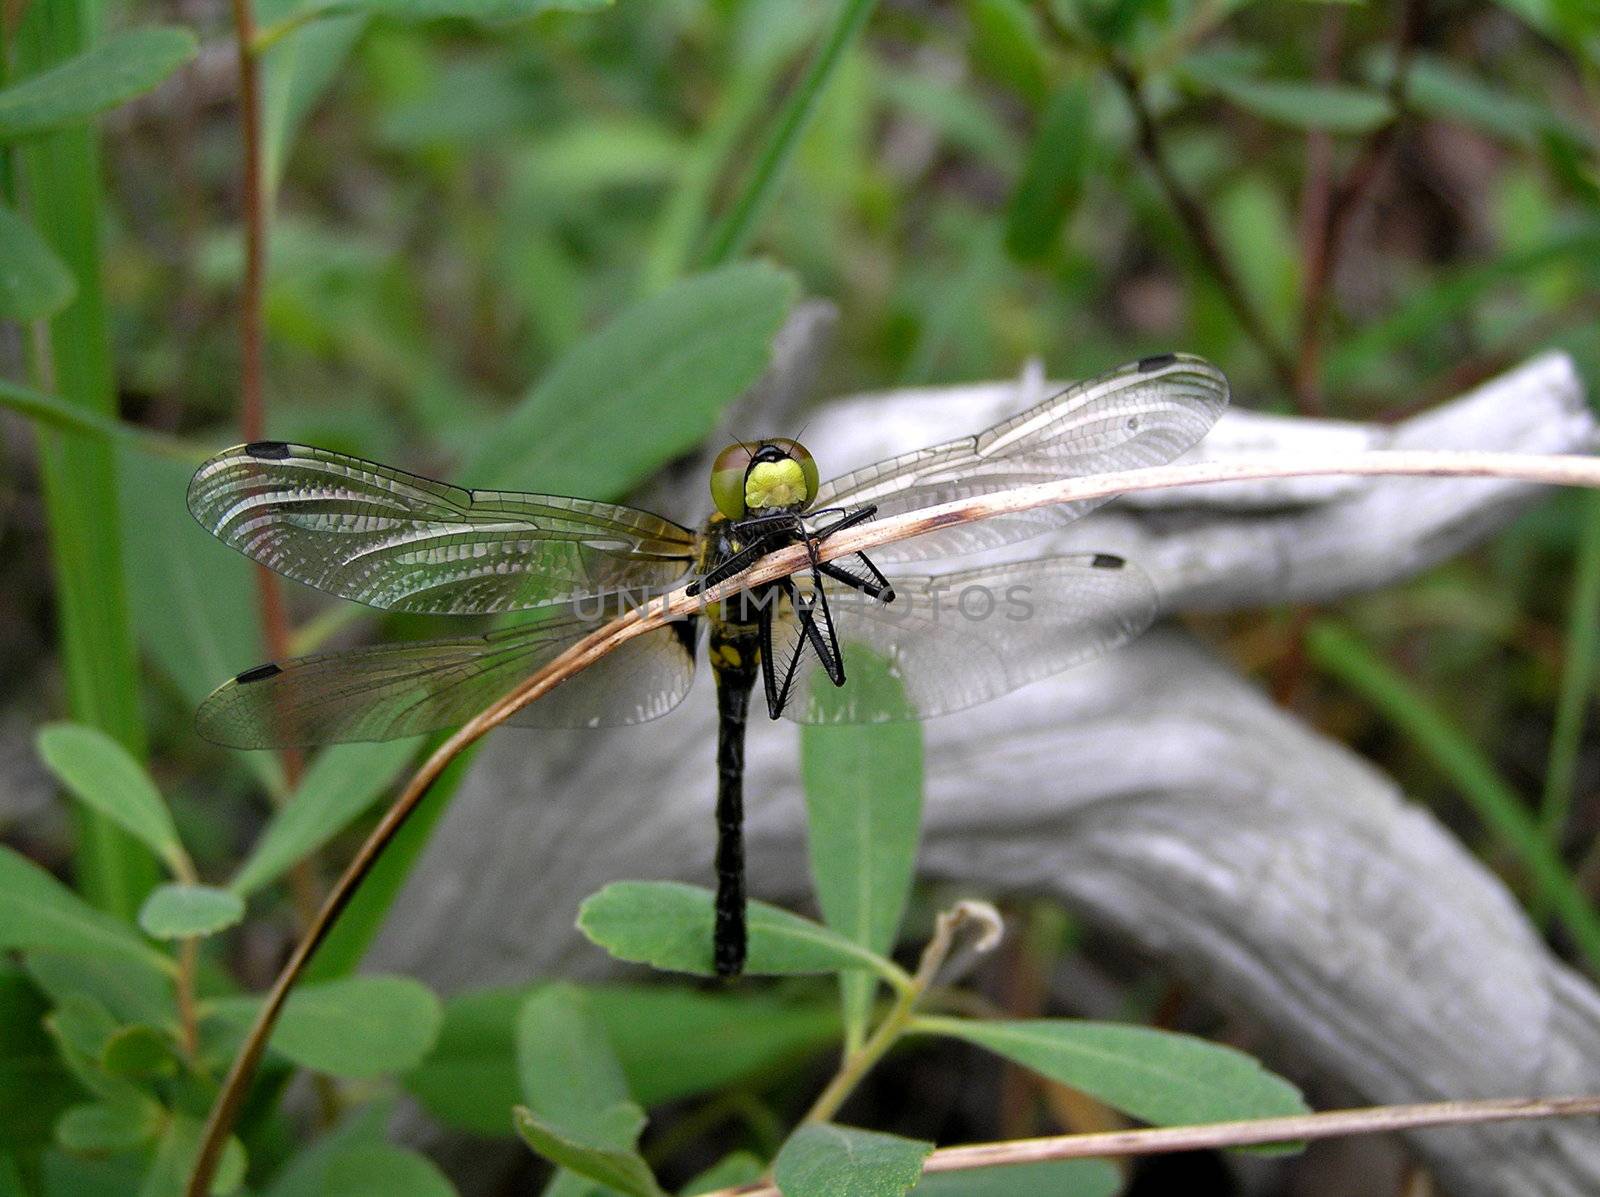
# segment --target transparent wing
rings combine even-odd
[[[308,656],[247,670],[206,697],[196,716],[196,728],[207,740],[241,749],[392,739],[460,725],[597,626],[592,621],[563,617],[471,637],[396,644]],[[670,624],[627,642],[513,716],[509,722],[520,726],[559,728],[629,725],[655,719],[677,706],[693,683],[696,621]]]
[[[1132,639],[1152,623],[1157,610],[1157,593],[1144,573],[1121,558],[1104,554],[1083,554],[978,568],[934,577],[890,576],[896,598],[885,605],[831,581],[824,583],[847,680],[842,687],[832,686],[813,654],[803,653],[791,629],[781,642],[801,654],[786,717],[801,723],[867,723],[929,718],[974,706],[1093,658]],[[779,618],[792,622],[793,614],[784,606]]]
[[[1229,400],[1224,374],[1203,360],[1186,354],[1144,359],[1070,388],[983,433],[884,460],[822,484],[813,509],[856,508],[876,502],[880,518],[1023,485],[1167,463],[1198,442],[1218,418]],[[872,551],[875,559],[890,562],[922,561],[974,552],[1025,539],[1076,519],[1107,500],[1094,499],[944,528]]]
[[[224,451],[201,466],[190,484],[187,504],[197,520],[227,545],[287,576],[336,595],[381,608],[424,613],[491,613],[534,608],[589,595],[667,587],[686,573],[693,559],[694,534],[674,523],[635,508],[566,497],[463,489],[331,451],[279,442],[257,442]]]

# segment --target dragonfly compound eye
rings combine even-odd
[[[732,520],[742,519],[746,515],[745,492],[745,480],[753,458],[753,450],[740,442],[725,447],[715,459],[710,480],[710,487],[715,507],[725,518]]]

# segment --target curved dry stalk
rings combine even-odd
[[[186,1191],[187,1197],[206,1197],[220,1154],[288,994],[379,856],[447,766],[467,747],[527,705],[627,641],[746,588],[796,572],[811,563],[805,544],[774,552],[747,571],[695,596],[679,589],[596,629],[462,726],[429,756],[356,852],[274,982],[233,1063],[209,1115]],[[1600,457],[1419,450],[1340,453],[1282,461],[1206,462],[1141,469],[1049,482],[952,502],[861,525],[829,538],[819,548],[819,558],[826,560],[903,540],[944,527],[1067,502],[1135,492],[1235,481],[1327,475],[1478,477],[1600,489]]]
[[[1196,1150],[1230,1148],[1492,1122],[1600,1115],[1600,1096],[1496,1099],[1373,1107],[1246,1121],[1048,1137],[969,1145],[933,1151],[922,1169],[926,1175],[995,1166],[1091,1158],[1152,1155]],[[782,1197],[775,1185],[759,1182],[714,1191],[706,1197]]]

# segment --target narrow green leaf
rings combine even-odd
[[[922,724],[910,721],[871,725],[811,723],[802,728],[802,765],[808,820],[808,853],[817,899],[829,927],[880,957],[890,953],[911,891],[921,827],[923,780]],[[852,1044],[860,1041],[876,986],[876,978],[854,971],[842,975],[846,1023]],[[904,691],[886,659],[847,644],[853,690],[889,688]],[[820,705],[843,700],[843,692],[827,686],[816,693]],[[879,709],[892,709],[902,704],[886,697]]]
[[[59,723],[46,726],[37,735],[37,746],[43,761],[77,799],[107,817],[149,846],[178,876],[186,873],[190,867],[166,804],[147,772],[122,745],[98,729],[79,724]]]
[[[170,27],[153,27],[130,31],[111,38],[55,66],[0,91],[0,142],[47,132],[78,122],[153,88],[196,53],[197,41],[189,30]]]
[[[1537,146],[1542,137],[1550,136],[1593,150],[1598,139],[1585,126],[1563,115],[1547,103],[1524,98],[1471,75],[1448,60],[1434,55],[1416,54],[1406,70],[1406,104],[1439,119],[1465,125],[1515,145],[1530,148]],[[1384,81],[1393,74],[1393,60],[1375,60],[1371,73],[1377,80]]]
[[[550,12],[595,12],[610,6],[614,0],[315,0],[307,10],[318,15],[357,14],[403,22],[420,22],[449,19],[458,19],[483,23],[498,24],[529,20]]]
[[[436,1165],[418,1153],[384,1143],[356,1145],[334,1155],[328,1162],[324,1192],[342,1197],[454,1197],[457,1191]]]
[[[436,995],[420,982],[404,977],[363,975],[306,986],[295,991],[288,1000],[270,1042],[273,1049],[302,1067],[336,1076],[358,1078],[404,1073],[422,1062],[437,1040],[443,1009]],[[249,1026],[260,1004],[257,997],[223,998],[210,1003],[205,1015],[235,1028]]]
[[[1564,922],[1591,968],[1600,969],[1600,912],[1544,835],[1524,801],[1474,741],[1436,709],[1435,705],[1347,629],[1329,620],[1313,624],[1307,635],[1307,649],[1314,663],[1352,688],[1401,731],[1452,783],[1484,822],[1529,872],[1537,893]]]
[[[966,9],[971,28],[971,56],[980,71],[996,82],[1013,89],[1032,106],[1045,102],[1051,71],[1043,31],[1033,7],[1022,0],[967,0]]]
[[[527,1108],[519,1105],[513,1109],[513,1122],[518,1133],[533,1151],[555,1164],[631,1197],[661,1197],[662,1193],[649,1169],[637,1152],[598,1148],[571,1138],[568,1133],[545,1122]]]
[[[68,1151],[90,1154],[106,1154],[133,1151],[156,1136],[162,1127],[162,1109],[152,1099],[122,1102],[99,1102],[76,1105],[64,1112],[55,1129],[55,1142]]]
[[[915,1197],[1080,1197],[1113,1197],[1123,1189],[1123,1177],[1116,1167],[1104,1160],[1062,1160],[1007,1165],[925,1175],[912,1191]]]
[[[787,1140],[774,1162],[774,1178],[783,1197],[896,1197],[911,1191],[919,1182],[924,1161],[934,1148],[932,1143],[830,1124],[812,1124],[801,1127]]]
[[[604,986],[587,989],[590,1010],[603,1023],[635,1099],[647,1107],[719,1090],[766,1075],[834,1046],[838,1038],[840,1016],[832,1004],[793,1001],[747,988],[737,993],[711,993],[657,986]],[[505,1113],[519,1098],[513,1037],[518,1011],[529,990],[518,987],[465,993],[447,1000],[439,1042],[420,1068],[406,1076],[406,1088],[446,1125],[481,1135],[506,1134]]]
[[[1312,129],[1341,134],[1358,134],[1371,131],[1392,119],[1395,112],[1389,98],[1381,93],[1343,84],[1328,84],[1294,80],[1266,80],[1209,72],[1202,78],[1190,75],[1191,81],[1218,93],[1239,107],[1269,121],[1301,129]]]
[[[706,889],[679,883],[619,882],[588,898],[581,907],[577,926],[589,938],[618,959],[647,964],[659,969],[714,976],[712,961],[713,895]],[[748,904],[749,949],[745,970],[750,975],[813,974],[865,968],[887,973],[892,966],[826,927],[767,904],[753,901]]]
[[[1051,97],[1040,119],[1036,137],[1008,205],[1005,221],[1005,243],[1008,254],[1020,261],[1032,261],[1046,254],[1081,198],[1093,157],[1093,110],[1087,83],[1076,79],[1059,88]]]
[[[313,20],[277,38],[261,56],[263,173],[269,193],[276,190],[297,137],[311,111],[340,74],[370,20],[362,14]],[[299,0],[257,0],[256,15],[258,27],[264,31],[299,19],[305,8]]]
[[[156,887],[145,901],[139,913],[139,924],[146,933],[157,939],[175,939],[211,935],[239,923],[244,915],[244,900],[232,891],[205,885],[172,883]]]
[[[279,877],[298,861],[320,848],[382,797],[401,768],[415,755],[420,739],[332,746],[319,754],[288,801],[276,811],[261,838],[228,887],[238,894],[246,896]]]
[[[171,961],[143,941],[129,925],[88,905],[41,868],[8,847],[0,846],[0,949],[33,949],[94,954],[109,953],[147,968],[170,971]]]
[[[760,221],[777,194],[789,164],[830,83],[875,6],[875,0],[838,0],[831,26],[805,72],[776,117],[747,180],[743,184],[724,218],[710,231],[704,265],[717,268],[742,256]]]
[[[977,1021],[943,1017],[917,1019],[916,1028],[967,1040],[1058,1082],[1069,1085],[1139,1119],[1157,1125],[1178,1125],[1297,1114],[1309,1111],[1296,1088],[1242,1052],[1190,1036],[1130,1025],[1054,1019]]]
[[[25,220],[9,208],[0,203],[0,319],[27,321],[49,317],[67,305],[76,292],[76,284],[70,272],[49,246]]]
[[[613,496],[627,492],[667,461],[690,450],[710,432],[723,409],[758,378],[768,363],[771,342],[798,293],[793,277],[768,265],[748,262],[692,278],[629,307],[611,323],[566,354],[535,389],[501,424],[500,431],[462,474],[475,485],[531,487],[555,493]]]

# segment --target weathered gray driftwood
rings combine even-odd
[[[1499,882],[1445,830],[1369,764],[1296,721],[1184,633],[1162,630],[1103,661],[926,727],[928,796],[921,875],[985,893],[1048,893],[1159,958],[1211,997],[1270,1032],[1269,1059],[1370,1102],[1600,1090],[1600,994],[1550,954]],[[613,733],[499,733],[483,751],[396,908],[372,960],[451,990],[554,973],[600,975],[609,966],[571,930],[578,901],[617,877],[707,879],[711,848],[713,718],[708,684],[666,719]],[[1477,480],[1321,480],[1293,485],[1249,484],[1113,506],[1015,556],[1083,546],[1127,553],[1156,579],[1168,610],[1237,609],[1327,599],[1392,583],[1492,534],[1540,495],[1534,487]],[[1579,452],[1595,447],[1596,425],[1568,360],[1547,355],[1442,408],[1387,430],[1229,415],[1209,447],[1211,453],[1357,444]],[[1413,1135],[1409,1144],[1458,1197],[1589,1194],[1600,1191],[1600,1136],[1591,1124],[1544,1124]],[[811,415],[806,440],[830,471],[979,427],[1042,392],[1039,381],[863,397],[827,405]],[[754,893],[777,902],[804,901],[807,890],[795,728],[754,725],[749,749],[750,841]],[[697,467],[679,473],[656,498],[702,510]],[[813,310],[787,343],[801,361],[828,317]],[[781,401],[767,409],[779,431],[793,429]],[[739,434],[763,429],[749,410]]]

